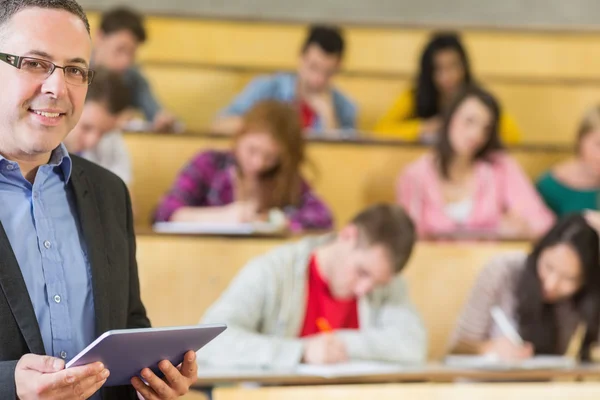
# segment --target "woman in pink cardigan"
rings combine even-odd
[[[447,111],[440,137],[432,151],[406,167],[399,179],[397,187],[397,200],[410,214],[422,239],[449,236],[490,236],[504,238],[535,238],[544,234],[554,222],[554,218],[517,162],[502,149],[498,133],[500,107],[492,95],[478,87],[469,87],[462,92]]]

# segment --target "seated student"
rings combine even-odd
[[[481,354],[494,353],[500,358],[510,360],[527,358],[537,354],[547,354],[564,355],[580,322],[585,324],[586,332],[580,354],[583,360],[589,360],[592,345],[598,341],[600,306],[600,282],[599,235],[581,215],[572,214],[562,219],[538,242],[530,253],[507,253],[493,259],[480,274],[464,309],[450,343],[450,352],[457,354]],[[503,335],[491,316],[491,309],[497,306],[502,310],[523,340],[525,345],[515,345]]]
[[[432,151],[406,167],[398,181],[397,200],[406,208],[413,220],[421,237],[432,237],[463,233],[482,233],[502,237],[531,238],[540,236],[552,225],[554,218],[516,161],[503,150],[498,135],[500,109],[494,98],[481,88],[468,87],[458,95],[445,116],[439,138]]]
[[[287,217],[291,230],[311,229],[327,229],[332,227],[332,215],[328,208],[313,192],[301,176],[300,170],[305,158],[305,142],[297,113],[287,104],[274,101],[264,101],[255,104],[244,117],[242,128],[235,137],[233,149],[229,151],[205,151],[197,155],[180,174],[170,192],[164,197],[155,214],[155,221],[226,222],[250,222],[265,219],[265,215],[274,209],[281,209]]]
[[[338,129],[354,130],[356,122],[356,109],[352,102],[333,86],[332,79],[340,69],[345,46],[339,28],[313,25],[303,45],[296,74],[280,73],[270,76],[262,76],[252,80],[214,122],[212,129],[215,133],[234,134],[240,130],[242,125],[242,116],[258,101],[270,99],[292,103],[301,117],[303,127],[316,131],[324,131]]]
[[[121,133],[117,128],[120,118],[129,105],[129,91],[118,74],[100,68],[95,74],[93,84],[89,87],[81,117],[75,127],[64,140],[65,145],[70,153],[75,153],[105,168],[119,176],[128,185],[132,183],[132,168],[129,153]]]
[[[410,141],[420,140],[426,142],[433,142],[442,128],[442,118],[443,110],[450,105],[454,97],[463,87],[474,83],[466,51],[463,46],[458,35],[451,33],[437,33],[431,39],[422,53],[419,72],[414,87],[401,94],[392,107],[377,124],[374,131],[381,136],[394,137]],[[520,141],[521,133],[513,119],[505,113],[501,114],[499,130],[501,139],[505,143],[516,143]]]
[[[426,355],[427,340],[424,326],[409,300],[405,283],[399,274],[409,259],[415,240],[414,228],[408,216],[400,207],[392,205],[375,205],[363,211],[336,234],[306,238],[296,243],[284,245],[249,262],[232,282],[229,287],[203,317],[202,323],[225,323],[228,327],[227,331],[198,354],[199,362],[211,365],[274,368],[291,368],[301,363],[312,364],[331,364],[354,360],[372,360],[389,361],[408,365],[424,362]]]
[[[576,156],[572,159],[559,164],[540,178],[537,183],[537,189],[547,204],[558,217],[571,212],[577,212],[587,209],[600,209],[600,106],[596,106],[587,113],[580,125],[577,140]]]
[[[167,111],[160,105],[149,84],[138,68],[134,66],[137,51],[139,46],[145,42],[147,36],[142,17],[128,8],[117,8],[106,12],[102,15],[98,31],[95,36],[92,57],[93,68],[103,67],[121,74],[131,92],[131,105],[143,112],[147,120],[152,123],[154,129],[158,131],[171,131],[175,129],[176,119],[171,113]]]

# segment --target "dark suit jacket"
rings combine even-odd
[[[149,327],[150,323],[140,297],[136,255],[136,246],[130,197],[125,184],[115,175],[96,165],[76,156],[72,156],[73,166],[70,183],[74,193],[80,221],[87,246],[91,265],[95,312],[96,332],[98,336],[107,330]],[[16,258],[0,220],[0,398],[5,399],[16,399],[14,377],[15,366],[20,357],[28,353],[45,354],[44,346],[32,304]],[[103,400],[133,400],[138,398],[133,387],[102,388]]]

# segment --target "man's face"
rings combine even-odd
[[[49,153],[55,149],[76,124],[80,117],[88,87],[84,85],[79,86],[66,83],[63,70],[57,69],[48,77],[34,75],[0,61],[0,86],[2,90],[0,97],[0,152],[15,157],[33,157]],[[0,52],[20,56],[25,56],[48,60],[59,66],[67,65],[88,67],[91,50],[91,40],[83,22],[77,16],[62,10],[51,10],[39,8],[28,8],[14,15],[0,30]]]
[[[351,225],[341,230],[336,240],[339,253],[336,264],[329,277],[329,289],[334,297],[340,299],[359,298],[368,294],[378,287],[389,284],[394,277],[393,269],[388,252],[382,245],[362,245],[357,228]]]
[[[68,135],[65,139],[65,144],[69,152],[76,153],[87,151],[96,147],[105,134],[116,129],[118,124],[118,116],[110,113],[108,109],[104,104],[93,101],[89,101],[85,103],[83,112],[79,121],[73,130]]]
[[[134,65],[137,50],[139,46],[139,43],[135,36],[129,30],[122,30],[114,33],[107,34],[100,31],[95,38],[94,49],[94,61],[95,65],[101,66],[111,71],[116,72],[121,74]]]
[[[339,70],[341,61],[340,56],[333,54],[328,54],[316,44],[311,44],[300,56],[298,71],[299,77],[304,90],[309,93],[316,93],[321,92],[330,87],[332,79]]]

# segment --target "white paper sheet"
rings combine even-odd
[[[407,370],[399,365],[387,363],[368,362],[352,362],[340,364],[328,365],[310,365],[304,364],[297,367],[295,372],[300,375],[306,375],[323,377],[328,378],[332,378],[350,376],[358,376],[373,375],[400,372]]]
[[[551,355],[536,356],[526,360],[507,362],[509,361],[502,361],[493,355],[473,356],[448,356],[445,360],[445,365],[449,367],[458,368],[468,368],[494,370],[534,370],[565,369],[572,368],[577,364],[573,359],[562,356],[549,356]]]

